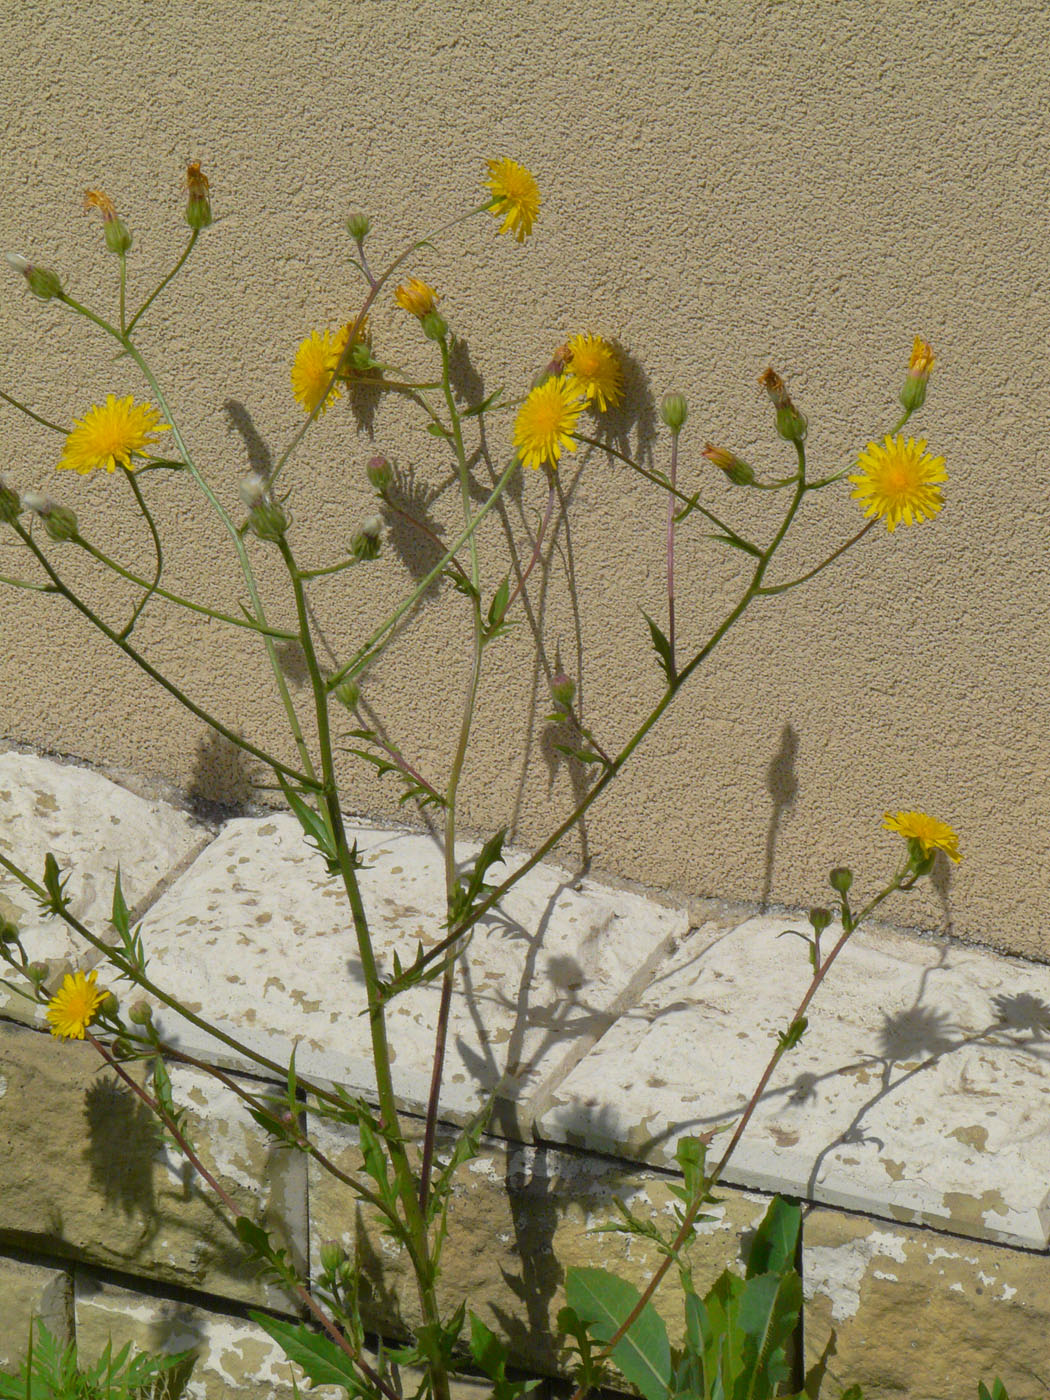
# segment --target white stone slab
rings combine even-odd
[[[1050,1233],[1050,968],[959,945],[888,932],[863,930],[851,940],[816,995],[804,1041],[782,1061],[725,1175],[732,1184],[786,1192],[904,1222],[923,1222],[963,1234],[1043,1249]],[[798,938],[777,936],[806,923],[756,917],[705,946],[683,945],[631,1015],[618,1021],[559,1086],[535,1126],[540,1137],[658,1163],[671,1163],[679,1136],[734,1122],[810,980],[807,949]],[[825,951],[836,937],[834,927],[824,934]],[[727,1141],[718,1135],[712,1153]]]
[[[210,839],[209,833],[182,812],[166,803],[146,801],[89,769],[22,753],[0,753],[0,850],[41,884],[46,853],[53,852],[63,873],[68,873],[72,912],[102,937],[113,937],[109,924],[115,875],[119,865],[125,901],[132,910],[147,903],[156,889]],[[15,920],[23,931],[23,942],[30,957],[74,962],[83,968],[95,965],[98,955],[68,930],[63,920],[42,914],[31,892],[5,870],[0,870],[0,914]],[[0,1012],[24,1020],[40,1019],[28,1002],[0,985]]]
[[[332,878],[290,814],[271,817],[233,820],[150,911],[142,929],[153,977],[175,995],[263,1053],[285,1064],[293,1040],[298,1040],[297,1069],[368,1094],[374,1086],[363,984],[355,936],[340,882]],[[442,1104],[443,1116],[469,1116],[500,1083],[494,1128],[519,1131],[531,1097],[599,1035],[648,980],[648,970],[689,927],[686,913],[539,865],[505,898],[502,912],[481,922],[459,971],[453,1000]],[[395,948],[404,962],[412,961],[419,941],[431,947],[443,937],[444,880],[442,856],[434,840],[422,834],[352,825],[349,832],[366,864],[360,881],[381,968],[389,973]],[[427,1100],[440,987],[436,983],[412,989],[389,1006],[389,1025],[396,1090],[403,1105],[420,1110]],[[160,1012],[158,1024],[184,1047],[216,1056],[217,1045],[171,1012]],[[489,875],[501,878],[521,857],[512,855]],[[464,845],[458,855],[469,861],[478,847]]]

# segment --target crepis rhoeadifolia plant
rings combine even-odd
[[[189,711],[265,769],[342,894],[362,971],[375,1083],[370,1096],[333,1090],[226,1037],[275,1087],[270,1092],[224,1077],[273,1139],[334,1171],[304,1125],[316,1117],[352,1126],[363,1148],[360,1173],[342,1176],[349,1219],[363,1201],[410,1262],[421,1323],[395,1350],[368,1350],[362,1318],[360,1264],[333,1241],[321,1250],[319,1272],[310,1279],[201,1161],[165,1067],[182,1055],[156,1028],[153,1006],[165,1003],[207,1028],[207,1018],[181,1006],[150,973],[142,936],[115,881],[110,930],[91,929],[73,914],[66,891],[70,876],[50,854],[39,878],[0,851],[0,866],[64,923],[105,969],[77,967],[58,983],[13,921],[0,928],[9,984],[37,1005],[56,1038],[85,1040],[152,1113],[232,1220],[243,1244],[301,1305],[300,1322],[255,1315],[313,1381],[339,1382],[351,1395],[396,1397],[411,1366],[419,1395],[448,1400],[451,1377],[463,1369],[486,1375],[500,1398],[533,1385],[509,1376],[509,1347],[474,1313],[440,1306],[437,1286],[455,1173],[476,1153],[488,1120],[484,1110],[437,1150],[451,993],[471,956],[470,932],[601,798],[694,673],[753,606],[809,584],[875,532],[934,519],[941,509],[945,462],[901,430],[923,405],[935,356],[916,336],[892,427],[862,450],[853,467],[814,477],[806,464],[807,419],[772,368],[760,375],[787,463],[775,476],[708,441],[699,482],[685,484],[688,402],[673,391],[661,400],[664,470],[614,448],[604,420],[626,397],[618,347],[590,326],[571,331],[528,387],[469,402],[455,386],[451,360],[454,308],[418,273],[418,262],[467,219],[496,216],[497,230],[520,243],[532,235],[542,201],[533,174],[511,159],[490,159],[478,203],[374,268],[372,225],[362,214],[347,221],[363,295],[343,325],[310,330],[291,358],[289,406],[303,414],[268,470],[247,476],[231,509],[228,484],[197,463],[172,392],[154,372],[146,346],[149,310],[187,265],[213,221],[210,184],[197,162],[186,173],[188,239],[179,257],[132,310],[128,275],[134,237],[110,198],[98,189],[84,197],[116,265],[114,307],[106,312],[78,301],[57,273],[20,254],[7,259],[48,312],[87,319],[139,377],[142,397],[108,391],[70,427],[3,390],[0,398],[54,438],[56,471],[119,477],[143,523],[147,563],[116,560],[61,498],[0,480],[0,526],[25,568],[2,583],[38,594],[41,606],[69,605]],[[523,612],[533,570],[549,545],[556,511],[569,508],[558,479],[574,452],[645,479],[653,489],[666,546],[665,610],[639,630],[661,675],[661,694],[618,747],[601,735],[601,720],[583,710],[574,679],[545,661],[558,749],[586,775],[573,804],[534,851],[503,875],[505,829],[494,832],[466,866],[455,856],[460,787],[491,651]],[[793,1261],[798,1209],[775,1200],[752,1249],[745,1278],[727,1272],[702,1299],[688,1264],[692,1235],[778,1063],[805,1035],[811,1000],[854,931],[889,895],[913,889],[940,857],[961,858],[953,828],[918,810],[885,814],[884,827],[904,840],[899,860],[871,898],[854,905],[852,871],[833,869],[828,904],[809,911],[810,983],[742,1113],[725,1124],[726,1146],[709,1165],[712,1135],[681,1140],[676,1217],[666,1235],[624,1209],[618,1228],[655,1239],[661,1260],[643,1291],[600,1269],[569,1269],[559,1328],[576,1355],[577,1399],[618,1372],[649,1397],[775,1395],[789,1382],[788,1344],[802,1303]],[[310,510],[309,479],[295,479],[295,455],[307,434],[337,432],[329,408],[366,388],[402,405],[448,456],[458,484],[462,517],[448,544],[395,495],[391,462],[374,455],[366,471],[380,511],[397,512],[440,556],[422,579],[406,582],[381,623],[365,634],[317,639],[309,599],[315,588],[349,587],[384,545],[384,515],[367,516],[335,559],[300,561],[293,515]],[[444,936],[395,960],[392,974],[381,975],[374,944],[377,914],[361,895],[359,853],[346,837],[335,750],[348,733],[357,759],[398,784],[401,801],[427,808],[439,825],[445,870]],[[470,673],[447,769],[432,772],[361,707],[369,670],[381,655],[393,666],[422,598],[442,582],[446,604],[457,610]],[[242,735],[229,717],[211,712],[141,649],[135,632],[145,608],[179,608],[186,622],[250,630],[267,657],[292,744],[285,757]],[[228,613],[165,586],[165,554],[150,502],[161,489],[181,492],[229,542],[244,586],[241,613]],[[690,602],[675,589],[675,535],[698,525],[743,565],[738,595],[702,644],[684,647],[675,619]],[[404,990],[429,979],[441,982],[432,1082],[421,1138],[410,1136],[399,1108],[389,1009]],[[804,506],[849,479],[865,518],[855,534],[790,578],[777,575],[778,553]],[[135,591],[127,616],[115,620],[68,576],[67,552],[76,550]],[[539,523],[520,552],[494,508],[520,473],[540,484]],[[650,1299],[668,1270],[678,1270],[688,1322],[684,1347],[674,1350]],[[277,555],[297,623],[274,628],[254,568],[260,550]],[[421,374],[382,355],[382,322],[403,315],[419,324]],[[302,648],[309,680],[305,701],[292,699],[276,646],[292,640]],[[779,520],[763,540],[742,520],[756,491],[779,502]],[[484,480],[475,465],[486,443],[505,443],[506,459]],[[482,567],[492,556],[500,527],[506,547],[495,576]],[[709,500],[719,479],[733,488],[716,512]]]

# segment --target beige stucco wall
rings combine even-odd
[[[588,821],[587,848],[598,868],[659,885],[792,903],[821,898],[826,868],[844,860],[879,874],[898,848],[877,829],[884,807],[920,807],[957,825],[967,858],[949,882],[890,916],[1047,957],[1050,736],[1047,489],[1050,455],[1046,238],[1050,14],[1039,4],[645,4],[643,27],[625,5],[402,3],[8,4],[0,12],[0,50],[7,133],[0,155],[2,245],[56,265],[75,294],[98,306],[110,299],[115,266],[79,205],[86,186],[103,185],[135,231],[134,285],[171,263],[183,239],[179,182],[186,160],[199,159],[212,181],[217,223],[140,337],[217,492],[231,506],[249,455],[223,404],[242,403],[261,442],[275,455],[301,419],[289,392],[289,358],[306,330],[345,319],[361,295],[342,222],[353,207],[373,215],[375,259],[476,200],[484,157],[507,153],[533,168],[546,199],[534,240],[519,249],[481,218],[419,258],[490,388],[519,393],[565,335],[586,328],[617,338],[630,356],[632,407],[619,421],[635,445],[669,386],[690,397],[682,482],[744,526],[762,512],[700,461],[704,438],[727,443],[776,474],[791,464],[755,379],[772,362],[810,417],[810,461],[835,470],[890,424],[912,334],[928,336],[940,356],[920,430],[948,460],[947,507],[934,525],[869,536],[862,549],[807,588],[755,610],[726,642]],[[55,601],[4,591],[0,734],[229,796],[238,782],[203,731]],[[621,742],[659,690],[639,608],[661,610],[663,502],[625,469],[596,454],[571,466],[573,607],[562,528],[544,594],[543,646],[581,679],[587,717],[605,742]],[[467,824],[485,830],[512,818],[518,843],[535,844],[572,798],[541,740],[547,704],[524,628],[490,652],[491,685],[464,791]],[[362,466],[377,448],[413,467],[446,530],[459,518],[443,448],[385,402],[363,436],[343,403],[320,424],[288,472],[299,558],[330,562],[371,505]],[[144,395],[133,369],[85,326],[27,296],[13,275],[0,285],[1,386],[64,422],[110,391]],[[369,682],[367,695],[414,762],[440,777],[463,686],[469,622],[461,599],[432,600]],[[215,625],[193,628],[159,604],[135,633],[150,656],[225,720],[279,745],[280,716],[259,648]],[[50,489],[76,508],[91,539],[144,566],[148,546],[119,479],[53,477],[58,439],[2,408],[3,465],[18,486]],[[153,479],[151,497],[170,538],[168,585],[200,594],[211,575],[220,607],[239,598],[228,549],[185,478]],[[344,659],[410,577],[390,546],[378,565],[315,588],[317,621]],[[694,517],[678,548],[681,638],[700,638],[742,588],[742,559],[702,540]],[[853,533],[858,512],[845,487],[807,515],[785,568]],[[374,317],[378,351],[425,371],[432,362],[407,318],[387,302]],[[348,769],[348,798],[364,812],[394,809],[393,789]],[[542,478],[529,474],[508,510],[533,522],[544,501]],[[269,600],[281,596],[272,551],[257,548],[259,580]],[[496,525],[484,537],[490,580],[503,565],[505,537]],[[500,461],[510,440],[508,415],[493,419],[490,447]],[[125,595],[109,591],[109,616],[124,619]],[[0,573],[20,562],[5,544]]]

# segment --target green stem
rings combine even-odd
[[[126,253],[120,253],[119,258],[119,321],[122,336],[127,334],[126,319]]]
[[[59,433],[64,436],[68,436],[70,429],[57,424],[38,414],[20,401],[0,389],[0,399],[11,405],[33,420],[50,429]]]
[[[188,257],[194,246],[199,234],[199,230],[193,229],[191,233],[187,246],[171,270],[161,281],[132,318],[125,331],[125,335],[130,336],[136,324],[159,294],[171,281],[179,271]]]
[[[762,587],[758,590],[759,596],[773,596],[787,591],[808,581],[837,559],[867,535],[877,522],[875,518],[865,524],[859,531],[820,563],[806,573],[787,583]]]
[[[146,520],[153,541],[156,564],[154,578],[136,605],[128,622],[119,635],[126,639],[130,634],[139,616],[149,600],[157,590],[163,570],[163,549],[153,516],[149,510],[134,474],[129,468],[121,467],[134,494],[137,503]]]

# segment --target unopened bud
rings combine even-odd
[[[909,413],[917,411],[923,405],[926,396],[928,379],[936,359],[931,346],[920,337],[915,336],[907,376],[899,396],[901,404]]]
[[[6,260],[13,269],[23,275],[31,292],[43,301],[61,295],[63,289],[58,275],[51,270],[33,264],[18,254],[6,254]]]
[[[104,235],[107,247],[115,254],[126,254],[132,246],[132,236],[124,223],[119,217],[112,201],[103,190],[87,190],[84,197],[83,206],[85,213],[93,208],[100,210],[103,217]]]
[[[366,469],[366,474],[371,485],[382,495],[388,490],[393,480],[393,470],[388,460],[382,456],[375,456],[369,460]]]
[[[289,522],[287,515],[281,505],[265,497],[251,509],[248,520],[249,526],[258,538],[271,542],[276,542],[282,539],[287,530]]]
[[[435,342],[441,341],[447,336],[448,330],[447,321],[434,309],[424,316],[421,321],[422,328],[425,336]]]
[[[752,467],[733,453],[710,443],[706,443],[702,455],[720,469],[735,486],[750,486],[755,481],[755,473]]]
[[[34,985],[39,986],[42,984],[49,974],[49,967],[47,963],[42,961],[34,961],[29,964],[25,971],[30,980]]]
[[[45,529],[50,538],[58,542],[67,542],[78,537],[78,523],[76,515],[72,509],[59,504],[52,504],[46,512],[41,513]]]
[[[21,508],[20,495],[5,483],[4,477],[0,477],[0,522],[7,523],[13,523],[16,519]]]
[[[780,376],[769,367],[760,377],[759,382],[766,390],[776,411],[776,429],[781,438],[799,445],[804,441],[808,426],[806,418],[794,405]]]
[[[832,921],[832,915],[830,910],[824,907],[817,907],[810,910],[808,915],[809,921],[815,932],[819,935],[829,926]]]
[[[360,686],[352,680],[344,680],[334,687],[332,692],[336,699],[349,710],[353,710],[357,706],[360,696]]]
[[[320,1261],[324,1273],[330,1277],[336,1275],[346,1261],[346,1253],[342,1246],[335,1240],[329,1240],[322,1243],[319,1253]]]
[[[398,305],[422,320],[436,309],[436,305],[440,298],[434,289],[420,279],[412,277],[395,289],[394,298]]]
[[[561,671],[551,679],[551,691],[556,704],[561,708],[567,711],[572,707],[576,691],[576,686],[574,681]]]
[[[829,881],[833,889],[840,894],[846,894],[852,886],[853,880],[853,873],[848,867],[836,867],[830,872]]]
[[[687,399],[680,393],[672,392],[665,395],[661,403],[660,410],[661,419],[668,428],[675,434],[679,433],[687,420],[688,412]]]
[[[148,1002],[143,999],[138,999],[128,1008],[128,1019],[135,1025],[146,1025],[151,1022],[153,1013],[152,1008]]]
[[[347,220],[347,229],[351,237],[358,243],[362,242],[370,231],[371,225],[369,217],[362,212],[354,212]]]
[[[112,1042],[110,1049],[114,1058],[121,1061],[133,1058],[135,1054],[134,1046],[124,1037],[119,1037]]]
[[[115,1017],[119,1009],[119,1000],[115,993],[110,990],[106,990],[100,1002],[97,1009],[100,1014],[111,1017]]]
[[[199,162],[193,162],[187,166],[185,184],[188,194],[188,200],[184,215],[186,223],[195,231],[208,227],[213,221],[209,195],[209,180],[202,174]]]
[[[383,524],[382,519],[378,516],[372,516],[364,521],[351,540],[351,552],[355,558],[360,561],[375,559],[379,555],[380,545],[380,540]]]
[[[18,926],[11,920],[4,918],[0,918],[0,943],[14,943],[18,942],[20,935]]]

